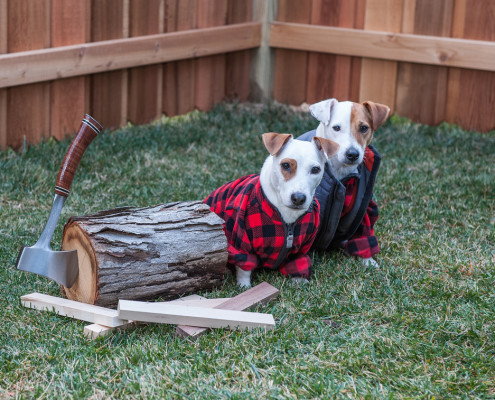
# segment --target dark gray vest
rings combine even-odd
[[[369,149],[374,153],[374,161],[370,171],[363,163],[359,165],[357,174],[352,174],[347,176],[340,181],[333,176],[328,161],[325,165],[324,175],[320,184],[316,189],[315,196],[320,205],[320,225],[317,236],[312,247],[314,249],[326,250],[330,248],[337,247],[343,241],[350,239],[359,227],[365,214],[373,193],[373,188],[377,172],[379,168],[381,160],[380,154],[370,144]],[[340,218],[344,204],[346,192],[345,182],[354,176],[358,182],[358,187],[353,207],[343,218]],[[316,130],[312,130],[298,137],[297,140],[311,141],[316,134]]]

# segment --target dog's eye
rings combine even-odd
[[[314,166],[313,168],[312,166],[311,173],[314,174],[319,174],[321,170],[322,169],[318,166]]]
[[[341,130],[341,129],[340,125],[336,125],[332,127],[333,130],[337,132]]]
[[[364,133],[368,132],[369,128],[368,126],[364,125],[360,125],[359,127],[359,131],[364,134]]]
[[[282,169],[287,171],[290,170],[290,164],[286,162],[285,162],[281,164]]]

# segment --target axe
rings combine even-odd
[[[72,287],[79,273],[77,250],[67,251],[53,251],[50,246],[53,235],[65,201],[70,193],[71,185],[78,165],[86,149],[95,137],[100,133],[102,126],[92,117],[86,114],[76,135],[67,151],[59,171],[56,183],[54,200],[48,220],[38,241],[32,247],[23,247],[18,255],[17,265],[18,269],[42,275],[66,287]]]

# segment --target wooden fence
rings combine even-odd
[[[356,101],[373,100],[388,105],[399,114],[430,125],[445,121],[457,123],[466,128],[487,131],[495,128],[495,114],[492,110],[495,91],[495,0],[245,0],[0,0],[0,150],[10,146],[18,149],[23,142],[34,143],[51,135],[58,139],[74,132],[84,112],[89,112],[106,127],[116,127],[128,123],[146,123],[162,115],[178,115],[195,109],[206,110],[228,96],[246,100],[254,91],[253,81],[258,83],[255,94],[290,104],[310,103],[331,97]]]

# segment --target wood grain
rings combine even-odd
[[[219,55],[202,57],[196,61],[195,72],[195,105],[199,110],[204,111],[211,109],[215,103],[222,101],[225,95],[225,75],[226,71],[225,67],[226,57],[224,53]],[[226,25],[227,17],[227,0],[197,0],[197,28],[203,28]]]
[[[51,118],[51,135],[59,140],[73,133],[78,129],[81,119],[89,109],[89,77],[77,77],[58,80],[51,84],[50,104]],[[87,0],[52,0],[51,19],[51,47],[56,47],[84,43],[90,40],[89,23],[91,2]]]
[[[153,65],[133,68],[128,71],[129,80],[128,87],[128,111],[127,109],[128,120],[134,124],[141,124],[148,123],[159,117],[157,110],[161,109],[161,104],[157,105],[162,89],[162,69],[160,65]],[[160,13],[161,0],[130,0],[129,23],[129,36],[133,37],[156,34],[160,34],[160,20],[164,17]]]
[[[259,313],[228,310],[215,308],[213,309],[198,307],[189,307],[176,304],[164,303],[148,303],[136,301],[123,300],[119,300],[118,309],[119,318],[137,321],[160,323],[197,326],[211,328],[225,328],[234,329],[239,328],[244,329],[263,328],[268,331],[276,325],[272,315]]]
[[[266,282],[264,282],[252,288],[251,288],[240,294],[214,307],[225,309],[242,311],[247,309],[252,306],[259,304],[266,303],[278,296],[279,290]],[[182,337],[195,339],[205,333],[207,329],[199,327],[183,325],[179,325],[176,330],[176,334]]]
[[[49,83],[40,83],[21,87],[9,89],[7,93],[7,143],[16,149],[20,147],[25,139],[27,143],[37,143],[44,137],[48,137],[50,129],[50,108]],[[34,2],[26,0],[7,1],[8,22],[7,27],[7,49],[9,53],[25,51],[50,47],[50,0],[42,0]]]
[[[284,103],[298,105],[306,100],[307,80],[307,67],[308,53],[305,51],[299,51],[283,49],[275,49],[275,66],[273,90],[275,100]],[[309,22],[311,17],[311,0],[279,0],[279,4],[277,21],[286,22],[301,23],[305,24]]]
[[[162,96],[161,112],[168,116],[173,116],[177,115],[178,94],[178,79],[177,62],[169,62],[162,65],[162,80],[161,84]],[[177,31],[177,21],[179,10],[179,0],[164,0],[163,25],[163,32],[166,33]]]
[[[85,321],[99,324],[110,327],[116,327],[128,323],[118,316],[118,312],[115,310],[79,302],[38,293],[21,296],[21,304],[25,307],[41,310],[53,311],[58,314],[64,316]]]
[[[6,149],[8,145],[7,136],[7,89],[0,89],[0,149]],[[7,52],[8,19],[8,15],[7,0],[0,0],[0,55]]]
[[[397,69],[397,62],[393,61],[386,61],[367,58],[362,60],[361,73],[360,101],[372,100],[372,101],[388,105],[391,109],[391,113],[394,112],[393,108],[395,104]],[[364,27],[365,30],[376,30],[390,32],[400,32],[401,28],[402,14],[402,2],[394,0],[367,0],[366,5]]]

